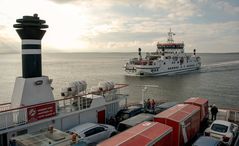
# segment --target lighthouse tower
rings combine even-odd
[[[45,20],[40,19],[36,13],[32,16],[25,16],[21,19],[16,20],[17,24],[13,25],[22,41],[22,76],[16,78],[15,84],[12,96],[11,103],[12,108],[22,106],[30,105],[54,100],[54,98],[50,84],[52,83],[47,76],[42,76],[42,72],[41,51],[41,41],[46,31],[42,29],[46,29],[49,26],[45,24]]]

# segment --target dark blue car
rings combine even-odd
[[[202,136],[198,139],[197,140],[192,146],[224,146],[224,144],[218,140],[207,136]]]
[[[123,109],[119,111],[116,115],[116,119],[121,119],[117,122],[120,122],[121,121],[129,118],[139,114],[140,113],[142,113],[143,109],[142,111],[142,107],[138,106],[130,106],[126,109]]]

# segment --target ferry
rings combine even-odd
[[[180,43],[175,43],[173,37],[174,33],[170,30],[168,33],[168,36],[167,43],[157,43],[157,47],[156,52],[152,52],[146,53],[145,59],[144,57],[143,59],[141,52],[141,48],[138,49],[138,53],[139,57],[130,59],[124,66],[125,71],[126,75],[133,76],[154,76],[167,75],[171,75],[179,73],[183,73],[200,69],[201,65],[201,58],[196,53],[196,49],[193,50],[193,54],[189,55],[184,52],[184,42]]]
[[[125,107],[127,107],[127,94],[123,94],[121,90],[128,86],[127,84],[117,84],[111,81],[103,81],[98,83],[98,85],[89,89],[87,87],[87,83],[83,80],[70,83],[68,87],[63,87],[61,93],[61,97],[55,98],[53,94],[51,85],[53,80],[46,76],[42,75],[41,48],[41,40],[45,34],[47,26],[45,20],[40,19],[36,13],[32,16],[25,16],[21,19],[17,19],[17,23],[14,27],[22,40],[22,75],[16,78],[12,96],[10,103],[0,103],[0,146],[9,146],[12,140],[17,141],[17,146],[27,146],[31,145],[40,146],[78,146],[77,141],[81,138],[74,135],[69,135],[66,131],[74,127],[88,122],[97,123],[106,123],[107,119],[115,116],[121,108],[120,102],[125,99]],[[160,146],[176,146],[174,142],[175,138],[180,144],[191,140],[191,138],[199,132],[200,123],[205,119],[207,119],[210,113],[208,107],[208,100],[199,98],[191,98],[184,103],[174,106],[171,110],[166,112],[167,114],[160,113],[154,116],[154,122],[144,122],[130,129],[126,133],[123,132],[98,144],[100,146],[112,145],[112,143],[127,144],[137,141],[137,145],[152,145],[157,144]],[[239,109],[219,109],[218,118],[224,118],[225,121],[229,121],[239,123]],[[179,131],[175,132],[174,126],[167,123],[159,123],[161,117],[166,118],[170,116],[179,120],[174,124],[178,124],[183,130],[181,134]],[[181,138],[179,141],[173,133],[179,134]],[[193,131],[193,127],[189,126],[193,123],[197,129]],[[167,142],[171,142],[171,145],[167,145]],[[187,135],[189,131],[192,135]],[[172,115],[174,111],[175,116]]]
[[[21,135],[30,133],[34,133],[42,129],[47,129],[50,125],[59,130],[65,131],[73,127],[86,122],[101,123],[105,123],[107,119],[115,115],[120,109],[120,101],[126,99],[127,95],[121,93],[121,89],[127,86],[126,84],[117,84],[110,81],[103,81],[88,90],[86,81],[76,81],[69,84],[69,86],[62,88],[61,97],[55,98],[53,94],[51,85],[53,80],[46,76],[42,75],[41,48],[41,41],[48,27],[45,21],[40,19],[36,13],[32,16],[23,16],[23,18],[15,20],[18,23],[13,25],[22,41],[22,75],[16,78],[12,96],[11,98],[11,102],[7,103],[0,103],[0,146],[9,146],[10,140]],[[54,132],[63,137],[69,139],[59,132]],[[27,135],[24,140],[28,140],[31,136]],[[34,135],[39,138],[40,134],[32,134]],[[57,143],[50,142],[54,145]]]

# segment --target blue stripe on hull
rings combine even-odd
[[[150,74],[148,73],[144,73],[144,75],[135,74],[139,72],[132,73],[128,73],[125,75],[130,76],[143,76],[141,77],[146,76],[157,76],[168,75],[172,73],[181,73],[189,71],[192,71],[200,69],[199,67],[195,67],[193,68],[181,69],[179,70],[169,71],[157,73],[150,73]]]

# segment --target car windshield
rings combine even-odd
[[[122,117],[124,119],[128,119],[130,117],[129,114],[123,114]]]
[[[228,128],[229,127],[224,125],[218,124],[213,124],[211,128],[212,130],[217,132],[226,133]]]
[[[120,123],[118,126],[117,130],[121,132],[131,127],[124,124]]]

